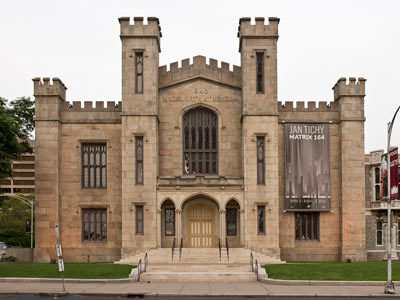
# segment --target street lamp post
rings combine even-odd
[[[400,109],[400,105],[396,111],[391,122],[388,123],[387,140],[387,202],[387,221],[388,225],[387,236],[387,258],[388,262],[387,269],[387,281],[385,285],[385,291],[384,289],[385,294],[394,294],[395,292],[394,284],[392,280],[392,268],[391,257],[392,253],[391,249],[392,245],[392,232],[391,209],[391,205],[390,184],[391,186],[390,179],[390,142],[393,125],[397,114]]]
[[[31,207],[31,248],[33,248],[33,221],[34,203],[34,199],[31,200],[24,197],[20,195],[13,195],[13,198],[15,198],[23,202],[29,206]]]

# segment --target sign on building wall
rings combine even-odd
[[[329,138],[329,124],[317,124],[293,123],[291,124],[285,124],[285,209],[288,211],[330,211],[330,169]]]
[[[399,187],[398,168],[398,148],[396,147],[389,152],[390,162],[390,192],[391,200],[397,200],[399,197],[398,191]]]

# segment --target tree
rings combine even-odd
[[[0,97],[0,179],[8,177],[12,177],[12,161],[18,159],[19,155],[27,152],[32,153],[32,149],[27,141],[34,129],[34,102],[28,97],[22,97],[12,100],[8,106],[8,100]]]
[[[4,242],[9,245],[15,246],[30,247],[30,235],[26,231],[26,221],[31,219],[31,207],[16,197],[10,196],[9,199],[5,199],[2,204],[0,208],[0,241]],[[33,201],[33,194],[32,196],[26,197]]]

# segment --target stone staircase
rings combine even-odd
[[[259,265],[285,263],[277,259],[260,253],[254,252],[246,248],[229,248],[229,258],[228,257],[226,248],[221,248],[221,257],[219,253],[219,248],[183,248],[181,254],[178,248],[174,249],[174,254],[172,255],[172,248],[160,248],[147,251],[147,262],[146,271],[140,275],[140,281],[253,281],[257,280],[257,275],[252,270],[250,262],[250,255],[253,254],[253,262],[258,261]],[[140,259],[142,260],[142,270],[143,268],[145,253],[141,253],[128,258],[122,259],[115,263],[137,265]],[[264,269],[259,268],[259,277],[266,277]]]

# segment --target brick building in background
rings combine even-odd
[[[33,78],[36,109],[36,237],[35,261],[45,262],[55,258],[55,222],[59,223],[65,261],[105,261],[128,260],[150,249],[170,248],[174,241],[184,248],[214,248],[219,246],[250,249],[277,260],[366,260],[365,235],[364,109],[365,79],[340,78],[333,88],[333,102],[278,102],[277,67],[278,18],[269,18],[269,25],[264,25],[264,18],[257,18],[252,25],[249,17],[240,19],[238,36],[241,65],[231,67],[226,63],[199,56],[166,66],[159,66],[161,29],[157,18],[148,18],[146,25],[140,17],[131,24],[129,18],[119,18],[122,45],[122,101],[117,103],[85,102],[82,108],[80,102],[67,103],[65,86],[59,78]]]

